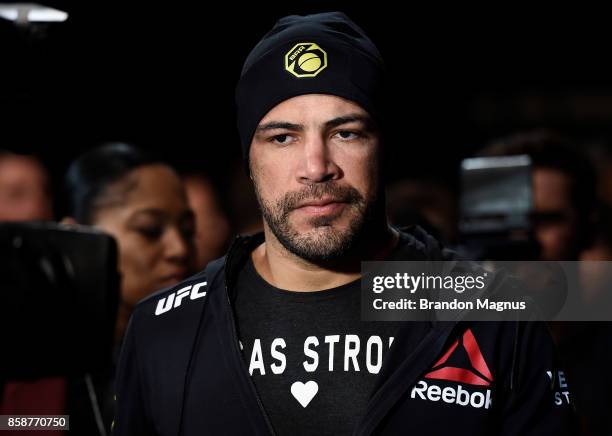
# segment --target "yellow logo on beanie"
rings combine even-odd
[[[285,55],[285,69],[298,78],[310,77],[314,77],[327,67],[327,53],[321,47],[314,43],[298,43]]]

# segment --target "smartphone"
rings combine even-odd
[[[119,275],[117,271],[117,248],[113,238],[92,228],[81,226],[68,226],[52,223],[0,223],[0,336],[3,349],[0,361],[0,376],[5,379],[32,378],[103,370],[111,363],[116,316],[119,296]]]

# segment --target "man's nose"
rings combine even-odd
[[[341,170],[333,160],[329,147],[324,138],[319,135],[310,135],[307,139],[302,150],[303,155],[300,162],[297,174],[298,181],[305,184],[320,183],[339,178],[341,174]]]

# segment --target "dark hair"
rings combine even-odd
[[[143,166],[162,162],[139,148],[123,143],[108,143],[87,152],[71,163],[65,178],[65,186],[68,202],[68,214],[81,224],[92,224],[99,201],[105,194],[109,186],[121,180],[134,170]]]

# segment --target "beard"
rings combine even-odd
[[[377,195],[366,198],[352,186],[337,185],[334,181],[309,185],[299,191],[287,193],[274,202],[267,202],[260,196],[260,190],[254,177],[255,190],[264,219],[272,232],[282,245],[291,253],[307,261],[314,263],[338,259],[350,252],[356,246],[368,223],[374,219],[377,201]],[[345,203],[345,206],[338,215],[310,217],[307,222],[312,229],[305,232],[298,232],[289,220],[291,212],[300,207],[305,201],[331,198],[335,202]],[[338,228],[332,224],[343,214],[349,218],[349,225],[345,228]]]

